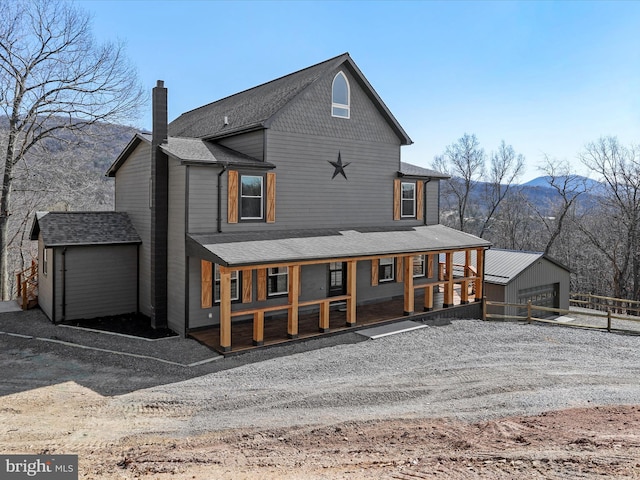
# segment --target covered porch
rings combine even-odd
[[[191,236],[191,254],[198,254],[202,261],[217,265],[216,286],[218,295],[219,321],[216,326],[188,333],[193,337],[221,352],[226,353],[378,323],[404,319],[426,311],[463,305],[482,298],[484,263],[484,251],[490,244],[480,238],[439,225],[398,230],[338,232],[320,235],[278,233],[279,238],[256,240],[254,235],[251,240],[234,235]],[[344,264],[344,294],[311,298],[301,296],[301,272],[304,267],[335,264]],[[287,272],[287,294],[275,304],[268,302],[264,289],[266,273],[270,269]],[[376,299],[371,296],[377,286],[391,281],[398,285],[397,290],[400,294]],[[239,285],[235,285],[236,295],[241,297],[241,303],[233,301],[232,278],[242,278],[241,295],[237,292]],[[464,263],[454,264],[455,252],[464,252]],[[367,301],[359,301],[358,295],[366,291],[369,297]],[[365,286],[362,273],[364,267],[369,274]],[[253,294],[253,278],[257,278],[257,293]]]
[[[298,340],[310,339],[330,334],[351,331],[365,327],[385,324],[408,320],[426,322],[443,318],[474,318],[481,314],[480,298],[476,299],[473,293],[469,294],[470,303],[466,305],[460,302],[459,288],[454,288],[454,306],[445,308],[443,304],[444,292],[434,292],[434,310],[425,310],[423,306],[424,295],[418,290],[415,296],[415,314],[408,316],[403,314],[403,299],[401,298],[356,306],[357,323],[353,325],[347,324],[344,303],[340,301],[333,302],[329,313],[329,329],[323,331],[319,326],[319,313],[300,313],[298,320]],[[232,351],[225,351],[221,348],[220,324],[191,332],[189,336],[219,353],[239,353],[261,347],[256,345],[255,324],[253,320],[232,322]],[[264,319],[262,335],[264,346],[272,346],[294,341],[288,333],[288,319],[286,314],[279,315]]]

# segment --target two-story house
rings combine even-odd
[[[401,162],[401,147],[413,143],[348,54],[342,55],[185,113],[168,124],[167,92],[161,80],[153,90],[153,132],[135,136],[109,169],[108,175],[115,178],[115,211],[127,217],[110,218],[123,233],[123,243],[112,238],[103,245],[117,245],[131,260],[128,279],[137,286],[129,291],[128,304],[150,317],[153,327],[166,326],[182,334],[216,326],[221,351],[232,350],[231,332],[236,319],[253,321],[253,344],[263,344],[265,317],[285,322],[288,337],[297,338],[299,315],[306,312],[317,314],[319,331],[330,330],[331,305],[340,302],[348,325],[358,324],[358,306],[403,297],[403,307],[398,316],[414,314],[417,291],[424,310],[433,309],[434,291],[442,287],[444,307],[481,298],[484,251],[490,244],[477,237],[439,225],[439,182],[445,175]],[[78,232],[75,243],[51,243],[48,238],[64,214],[39,215],[31,237],[40,240],[40,262],[66,254],[66,286],[75,269],[92,268],[86,259],[71,266],[72,248],[92,244]],[[63,295],[55,291],[46,295],[51,303],[43,308],[54,321],[69,319],[70,306],[61,305]],[[108,287],[103,285],[81,296],[67,290],[64,301],[88,303]],[[462,275],[454,276],[453,252],[466,252]],[[113,274],[93,272],[96,282],[115,282],[122,269]],[[124,244],[138,246],[133,261]],[[131,236],[129,221],[139,237]]]

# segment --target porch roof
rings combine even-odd
[[[259,265],[268,265],[375,256],[387,256],[425,252],[491,247],[491,243],[478,237],[441,225],[387,229],[377,229],[369,228],[345,230],[310,230],[237,233],[188,234],[187,254],[228,267],[245,267]]]

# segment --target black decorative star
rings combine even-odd
[[[341,159],[341,155],[339,151],[337,162],[333,161],[328,161],[328,164],[329,163],[335,167],[334,173],[333,174],[332,179],[336,177],[340,173],[344,178],[348,180],[344,170],[344,168],[348,166],[352,162],[348,162],[343,164]]]

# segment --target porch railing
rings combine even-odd
[[[25,269],[16,274],[17,286],[18,302],[23,310],[29,309],[31,303],[37,303],[38,291],[38,268],[36,260],[32,260],[31,265]]]

